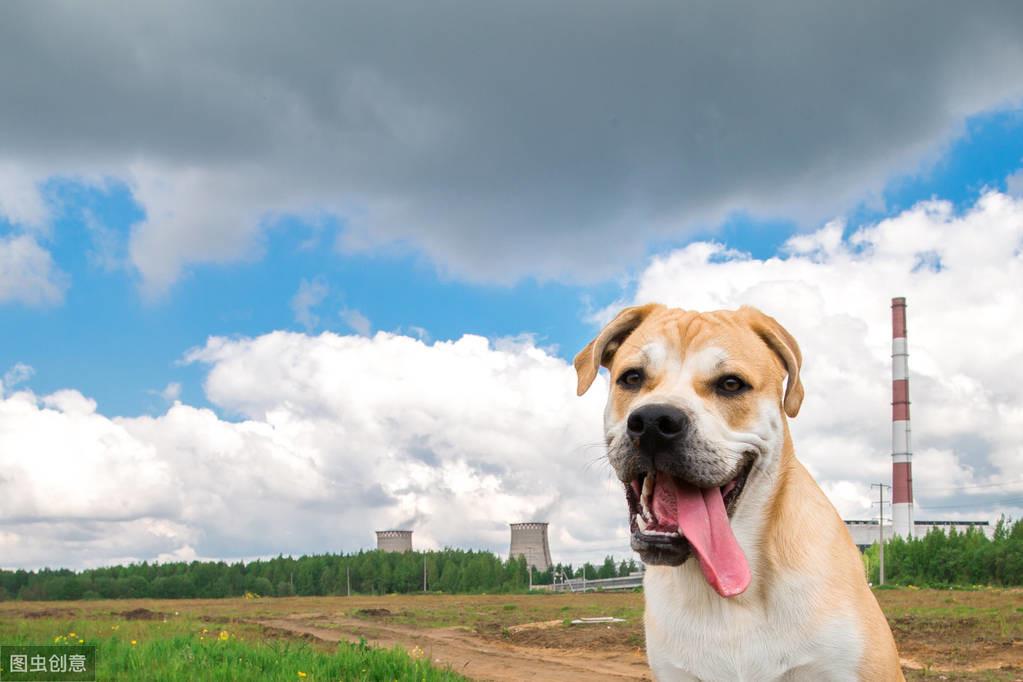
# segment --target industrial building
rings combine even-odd
[[[963,533],[969,530],[978,530],[982,532],[989,538],[993,537],[994,527],[987,521],[924,521],[914,522],[913,537],[923,537],[933,529],[949,532],[950,528],[959,533]],[[855,544],[863,551],[879,541],[880,530],[878,520],[846,520],[845,523]],[[893,536],[893,529],[890,520],[886,519],[884,527],[884,537],[886,541],[891,540]]]
[[[514,558],[520,556],[524,556],[528,565],[542,572],[550,569],[553,564],[551,558],[548,540],[548,523],[543,522],[510,523],[511,535],[509,557]]]
[[[381,551],[390,552],[407,552],[412,551],[412,530],[384,530],[382,531],[376,531],[377,541],[377,549]]]

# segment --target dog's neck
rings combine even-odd
[[[827,530],[819,526],[823,514],[835,514],[834,509],[819,486],[796,456],[793,441],[786,422],[784,426],[784,437],[778,463],[773,473],[771,490],[768,498],[759,510],[751,509],[762,521],[758,533],[749,550],[753,577],[749,592],[752,598],[765,602],[771,599],[768,587],[781,585],[783,575],[795,573],[805,575],[807,568],[827,565],[827,555],[832,546],[826,541],[811,543],[805,540],[809,537],[821,537]]]

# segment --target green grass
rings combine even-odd
[[[0,642],[7,644],[87,643],[97,645],[97,680],[145,680],[154,682],[209,681],[243,681],[348,680],[369,682],[399,680],[412,682],[461,681],[466,678],[444,669],[434,667],[422,657],[414,658],[402,649],[379,649],[360,644],[342,643],[332,650],[313,646],[303,641],[263,637],[261,627],[242,624],[218,625],[190,619],[172,618],[167,621],[70,621],[59,619],[0,621]]]

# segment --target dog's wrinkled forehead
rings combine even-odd
[[[767,396],[784,405],[784,412],[794,417],[802,400],[802,387],[799,379],[800,353],[794,338],[772,318],[752,308],[701,313],[648,305],[623,310],[576,358],[580,393],[587,389],[600,365],[608,368],[611,382],[611,402],[608,407],[610,417],[622,418],[632,405],[657,401],[674,402],[697,400],[719,404],[730,413],[729,421],[744,419],[742,407]],[[731,378],[741,380],[748,395],[742,400],[721,400],[721,381]]]
[[[613,371],[627,365],[642,364],[650,373],[684,369],[688,372],[710,371],[716,366],[745,364],[752,370],[772,371],[780,368],[777,359],[750,327],[728,315],[731,311],[720,313],[699,313],[671,309],[667,309],[657,314],[649,316],[624,339],[609,359],[609,368]]]

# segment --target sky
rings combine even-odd
[[[845,518],[872,518],[870,484],[890,479],[890,298],[907,296],[917,518],[994,520],[1023,513],[1023,340],[1014,327],[1023,311],[1023,8],[1011,2],[963,5],[783,2],[757,8],[708,3],[621,4],[567,1],[493,6],[444,1],[418,7],[342,4],[287,9],[272,3],[3,3],[0,16],[0,567],[82,567],[143,560],[239,559],[372,548],[375,528],[414,527],[416,547],[508,548],[508,522],[548,520],[554,560],[570,562],[629,556],[625,501],[603,454],[601,419],[606,382],[578,399],[570,359],[621,306],[654,300],[697,311],[755,304],[784,323],[803,347],[806,402],[791,425],[797,453]]]

